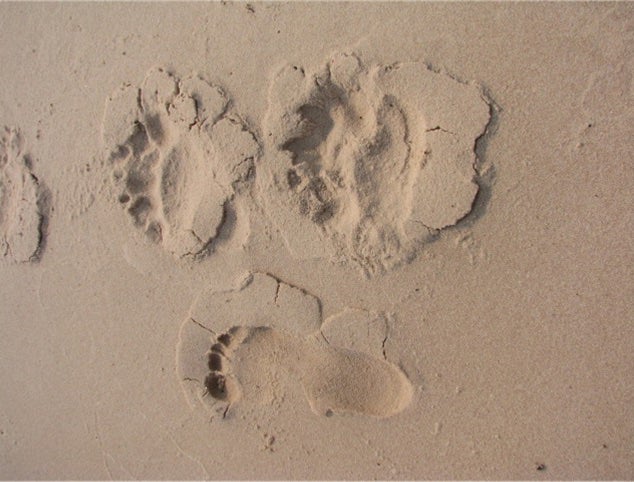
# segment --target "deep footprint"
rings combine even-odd
[[[229,101],[220,89],[195,76],[180,79],[160,68],[149,70],[141,88],[124,85],[108,99],[104,115],[103,138],[119,191],[118,199],[128,212],[134,225],[143,231],[151,241],[158,243],[177,256],[199,256],[207,254],[212,250],[213,241],[220,236],[231,213],[237,211],[233,205],[237,195],[248,187],[260,147],[238,116],[227,112]]]
[[[294,380],[302,385],[307,400],[314,413],[327,416],[337,413],[354,413],[382,417],[394,416],[409,405],[412,395],[412,386],[401,370],[381,356],[381,347],[386,333],[375,329],[372,316],[359,317],[347,312],[324,323],[314,324],[321,316],[318,300],[305,292],[267,275],[257,274],[243,287],[226,293],[212,293],[194,308],[194,313],[182,324],[177,354],[177,370],[189,403],[195,405],[200,402],[214,413],[225,415],[240,402],[271,404],[284,397],[283,388],[286,380]],[[365,339],[354,334],[376,332],[377,337]],[[239,320],[244,324],[227,328],[230,319]],[[354,345],[354,350],[342,347],[343,341]],[[353,320],[353,325],[343,326],[347,320]]]
[[[358,264],[369,274],[382,272],[412,258],[438,230],[454,225],[470,211],[477,191],[474,144],[489,122],[489,106],[476,86],[458,82],[449,76],[429,70],[424,64],[365,65],[356,54],[334,54],[324,67],[311,72],[296,66],[285,67],[273,79],[269,94],[269,107],[265,120],[268,141],[277,154],[266,163],[270,172],[260,190],[272,206],[271,215],[276,220],[281,206],[293,206],[299,218],[293,224],[282,218],[277,221],[281,226],[301,224],[301,229],[284,230],[290,248],[300,257],[341,253]],[[330,243],[333,251],[324,254],[323,247]]]

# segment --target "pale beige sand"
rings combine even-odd
[[[4,479],[269,479],[632,479],[634,475],[634,260],[632,255],[634,114],[632,82],[633,4],[299,3],[4,4],[0,5],[0,243],[0,477]]]
[[[253,176],[255,163],[259,149],[257,142],[238,117],[228,111],[229,101],[221,90],[195,75],[181,80],[161,68],[154,68],[148,72],[140,88],[125,84],[106,101],[102,134],[108,160],[113,166],[113,177],[122,184],[118,199],[127,209],[134,224],[143,230],[150,240],[161,244],[169,251],[178,256],[202,257],[214,249],[213,243],[219,239],[229,212],[235,212],[234,197]]]
[[[44,193],[36,176],[31,172],[30,159],[24,151],[24,140],[17,129],[4,127],[0,141],[0,252],[3,261],[23,263],[37,261],[43,250],[45,241],[46,210]]]
[[[347,310],[323,321],[320,299],[267,274],[256,273],[247,277],[240,286],[232,290],[205,293],[196,302],[181,328],[176,360],[177,372],[189,401],[195,407],[198,401],[210,409],[211,415],[244,417],[250,403],[280,410],[285,396],[279,380],[290,377],[302,385],[308,403],[317,415],[349,413],[368,415],[382,418],[392,416],[402,411],[411,402],[412,386],[401,370],[387,361],[383,348],[388,336],[388,322],[380,316],[358,310]]]
[[[490,108],[480,87],[459,82],[444,73],[431,71],[424,63],[395,63],[367,66],[355,53],[333,53],[325,66],[313,73],[297,65],[284,66],[272,79],[269,96],[269,108],[264,122],[265,138],[273,148],[271,158],[263,161],[262,190],[276,223],[281,226],[290,250],[296,257],[324,257],[324,245],[332,244],[328,257],[357,263],[369,274],[376,274],[411,260],[438,230],[455,224],[470,212],[477,190],[474,149],[477,139],[483,135],[490,118]],[[298,213],[291,219],[286,206]]]

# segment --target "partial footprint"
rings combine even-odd
[[[246,231],[227,224],[248,223],[246,219],[235,219],[237,196],[248,187],[259,151],[258,143],[238,116],[228,112],[229,101],[220,89],[195,76],[180,79],[160,68],[149,70],[141,88],[125,84],[107,100],[103,126],[103,140],[112,163],[114,176],[120,190],[118,200],[126,208],[134,224],[145,232],[149,238],[177,256],[199,256],[208,254],[213,248],[213,241],[223,236],[223,231]]]
[[[341,251],[370,274],[384,271],[412,258],[436,231],[455,224],[470,212],[477,190],[474,147],[476,139],[483,134],[490,119],[489,106],[476,85],[461,83],[447,75],[432,71],[422,64],[366,65],[355,54],[336,54],[321,68],[309,73],[297,66],[284,67],[273,79],[269,94],[269,107],[265,121],[266,137],[277,154],[267,161],[268,175],[262,178],[261,192],[271,205],[271,214],[280,226],[294,226],[284,230],[289,248],[302,257],[323,257],[324,238],[331,243],[331,257]],[[294,206],[296,215],[291,224],[281,212],[286,205]]]
[[[177,351],[177,371],[187,398],[192,406],[202,404],[212,412],[224,416],[241,402],[274,405],[284,399],[284,388],[290,379],[300,383],[310,406],[315,414],[354,413],[383,417],[399,413],[410,403],[413,388],[401,370],[385,359],[383,348],[387,334],[387,323],[384,317],[359,310],[348,310],[322,323],[320,301],[313,296],[266,274],[255,274],[234,291],[208,293],[196,303],[182,326]]]
[[[21,263],[38,260],[42,252],[45,239],[45,229],[47,218],[46,191],[32,172],[30,159],[24,152],[24,141],[18,129],[3,127],[0,142],[0,252],[4,260]]]

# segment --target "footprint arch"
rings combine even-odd
[[[213,292],[201,297],[181,326],[176,359],[178,376],[187,399],[192,406],[204,406],[209,411],[225,416],[241,404],[275,404],[284,398],[284,388],[287,383],[299,383],[313,413],[326,416],[344,413],[360,414],[382,418],[395,415],[408,407],[412,397],[412,385],[402,371],[382,355],[381,347],[386,335],[385,330],[380,336],[352,339],[342,335],[342,331],[331,326],[332,320],[322,323],[320,301],[312,295],[266,274],[254,274],[243,286],[226,292]],[[365,312],[365,316],[355,316],[359,327],[374,327],[373,321],[378,315]],[[347,340],[353,348],[344,347]]]

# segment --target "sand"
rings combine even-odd
[[[312,73],[297,65],[284,66],[273,78],[269,94],[269,106],[264,123],[264,135],[274,156],[263,163],[263,192],[275,220],[295,257],[334,257],[343,252],[342,262],[352,261],[361,266],[368,275],[385,271],[412,259],[439,230],[454,225],[470,212],[477,192],[475,142],[483,135],[490,120],[490,106],[481,88],[459,82],[446,74],[434,72],[422,62],[366,66],[355,53],[333,53],[326,65]],[[296,218],[291,221],[284,206],[294,206],[299,217],[308,218],[312,224]],[[324,245],[331,245],[332,251],[324,254]]]
[[[634,114],[632,77],[634,9],[629,3],[492,3],[223,3],[53,4],[0,4],[0,129],[0,418],[0,475],[1,479],[628,479],[634,478],[634,263],[632,245]]]
[[[18,129],[5,127],[0,142],[0,247],[3,260],[12,263],[24,263],[38,260],[44,244],[46,216],[45,195],[37,177],[31,172],[31,162],[29,158],[23,151],[24,141]]]
[[[240,121],[239,117],[231,115],[228,110],[228,100],[221,90],[197,76],[179,79],[162,68],[149,70],[140,88],[125,84],[108,99],[105,110],[102,135],[108,161],[113,167],[113,177],[121,183],[118,201],[125,206],[135,225],[143,230],[147,237],[179,257],[187,256],[200,257],[211,251],[226,223],[226,211],[233,210],[232,202],[238,188],[253,174],[255,158],[259,149],[255,138]]]

